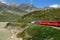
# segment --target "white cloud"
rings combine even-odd
[[[0,2],[5,3],[6,3],[6,0],[0,0]]]
[[[60,5],[58,4],[53,4],[55,5],[51,5],[48,7],[59,8],[60,8]]]

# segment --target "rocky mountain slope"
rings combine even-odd
[[[35,7],[31,4],[21,4],[19,5],[12,3],[8,5],[0,2],[0,21],[15,21],[25,14],[29,12],[25,10],[28,10],[29,8],[29,11],[36,8],[37,7]]]

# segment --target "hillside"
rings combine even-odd
[[[51,9],[41,10],[32,12],[27,14],[21,17],[23,18],[21,20],[26,20],[23,22],[27,22],[36,21],[60,21],[60,8],[49,8]],[[23,21],[21,21],[21,22],[22,22]]]
[[[0,21],[16,21],[20,16],[21,15],[12,14],[14,13],[5,12],[1,12],[0,15]]]

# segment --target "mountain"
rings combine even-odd
[[[28,11],[25,11],[29,9],[29,11],[36,8],[36,7],[31,4],[22,4],[18,5],[14,3],[12,3],[8,5],[0,2],[0,10],[10,10],[18,12],[20,12],[24,13],[22,12],[26,13]]]
[[[18,5],[14,3],[12,3],[8,5],[0,2],[0,21],[17,21],[17,19],[18,19],[22,16],[28,13],[29,12],[25,10],[27,10],[32,11],[30,10],[37,8],[31,4],[22,4]]]
[[[28,9],[32,10],[30,9],[35,9],[36,7],[31,4],[21,4],[17,7],[23,8],[24,10]]]
[[[37,9],[34,5],[30,4],[19,4],[21,5],[13,4],[8,5],[11,6],[13,9],[15,6],[16,11],[24,12],[25,13],[35,9]]]

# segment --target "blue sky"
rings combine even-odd
[[[29,3],[30,4],[31,3],[35,6],[39,8],[45,7],[48,6],[53,5],[57,4],[55,5],[60,5],[60,0],[32,0],[32,3],[31,0],[5,0],[5,2],[10,3],[14,2],[18,4],[25,3]]]

